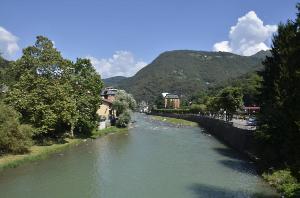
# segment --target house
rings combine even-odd
[[[111,120],[115,118],[115,112],[112,108],[112,104],[115,99],[115,96],[118,90],[111,87],[106,87],[108,88],[103,89],[100,94],[101,95],[102,103],[97,111],[97,115],[98,114],[100,118],[99,129],[102,129],[106,127],[110,124]],[[106,124],[103,124],[104,123]]]
[[[167,108],[176,109],[180,108],[180,99],[178,95],[174,94],[169,94],[169,93],[165,95],[164,98],[164,107]]]
[[[105,89],[101,91],[101,98],[103,99],[107,99],[109,101],[113,102],[115,98],[115,96],[118,90],[114,88],[110,87],[109,87],[105,88]]]

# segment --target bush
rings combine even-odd
[[[300,197],[300,184],[298,183],[296,178],[295,178],[291,175],[291,171],[287,169],[288,170],[281,170],[275,171],[271,174],[267,174],[265,173],[263,174],[263,178],[267,180],[269,184],[273,186],[280,192],[284,194],[284,196],[289,197]]]
[[[120,114],[116,122],[116,126],[119,127],[123,128],[128,126],[129,122],[130,122],[131,116],[129,111],[125,111],[124,113]]]
[[[20,115],[13,108],[3,104],[0,104],[0,113],[1,111],[0,118],[0,153],[21,153],[28,152],[29,147],[32,145],[32,127],[29,125],[21,125],[19,121]]]
[[[206,111],[206,106],[203,104],[192,104],[190,108],[190,112],[193,113],[197,114],[200,113],[204,114]]]

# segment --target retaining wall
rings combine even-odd
[[[207,133],[211,134],[223,142],[227,145],[233,148],[243,154],[244,154],[252,160],[258,162],[260,161],[257,154],[259,149],[258,143],[255,139],[254,135],[254,131],[252,130],[243,129],[232,126],[232,124],[224,121],[204,116],[197,115],[191,114],[178,114],[160,113],[152,112],[151,115],[156,115],[175,118],[184,119],[190,121],[197,122]]]

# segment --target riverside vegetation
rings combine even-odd
[[[34,45],[23,49],[23,54],[21,58],[15,61],[7,61],[0,57],[0,123],[0,167],[3,168],[16,166],[21,163],[34,160],[73,144],[80,142],[80,138],[90,137],[97,126],[98,118],[96,111],[99,106],[101,101],[99,93],[103,86],[100,76],[95,70],[88,59],[78,59],[74,62],[63,58],[60,53],[53,45],[52,41],[47,38],[39,35]]]
[[[94,138],[109,133],[122,131],[126,130],[113,127],[100,131],[96,130],[98,124],[99,118],[96,112],[101,102],[100,94],[103,84],[100,76],[95,70],[88,59],[78,59],[74,62],[63,58],[60,53],[53,45],[52,41],[47,38],[39,35],[34,45],[23,49],[23,54],[21,58],[15,61],[7,61],[0,56],[0,137],[0,168],[13,167],[26,161],[31,161],[42,157],[48,154],[74,144],[80,142],[80,139],[90,137]],[[131,119],[130,115],[136,104],[135,99],[124,91],[120,90],[117,94],[113,105],[119,118],[115,124],[119,127],[126,127]]]

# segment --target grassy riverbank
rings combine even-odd
[[[55,153],[63,150],[68,147],[76,145],[82,142],[83,140],[84,139],[75,138],[73,139],[65,139],[65,143],[57,144],[53,144],[49,146],[41,146],[35,145],[30,148],[30,152],[25,154],[7,154],[0,157],[0,171],[1,171],[7,168],[14,168],[28,162],[36,161],[37,160],[46,158],[49,154]],[[95,139],[104,135],[111,134],[109,133],[114,133],[127,132],[129,128],[126,128],[111,127],[101,130],[96,130],[92,132],[91,138]]]
[[[199,125],[195,122],[193,122],[181,119],[167,117],[159,116],[151,116],[152,119],[160,121],[169,123],[177,125],[186,126],[191,126],[196,127]]]
[[[91,138],[95,139],[104,135],[110,134],[111,133],[115,133],[128,132],[128,127],[124,128],[118,128],[114,126],[113,126],[100,130],[94,130],[92,133]]]
[[[25,163],[37,160],[46,158],[48,155],[53,153],[58,152],[68,147],[78,144],[83,141],[81,140],[83,139],[78,139],[74,138],[76,139],[67,139],[65,140],[66,142],[62,144],[53,144],[49,146],[39,146],[35,145],[30,148],[30,152],[25,154],[16,154],[18,155],[10,154],[4,155],[0,157],[0,171],[5,169],[8,168],[13,168]]]

